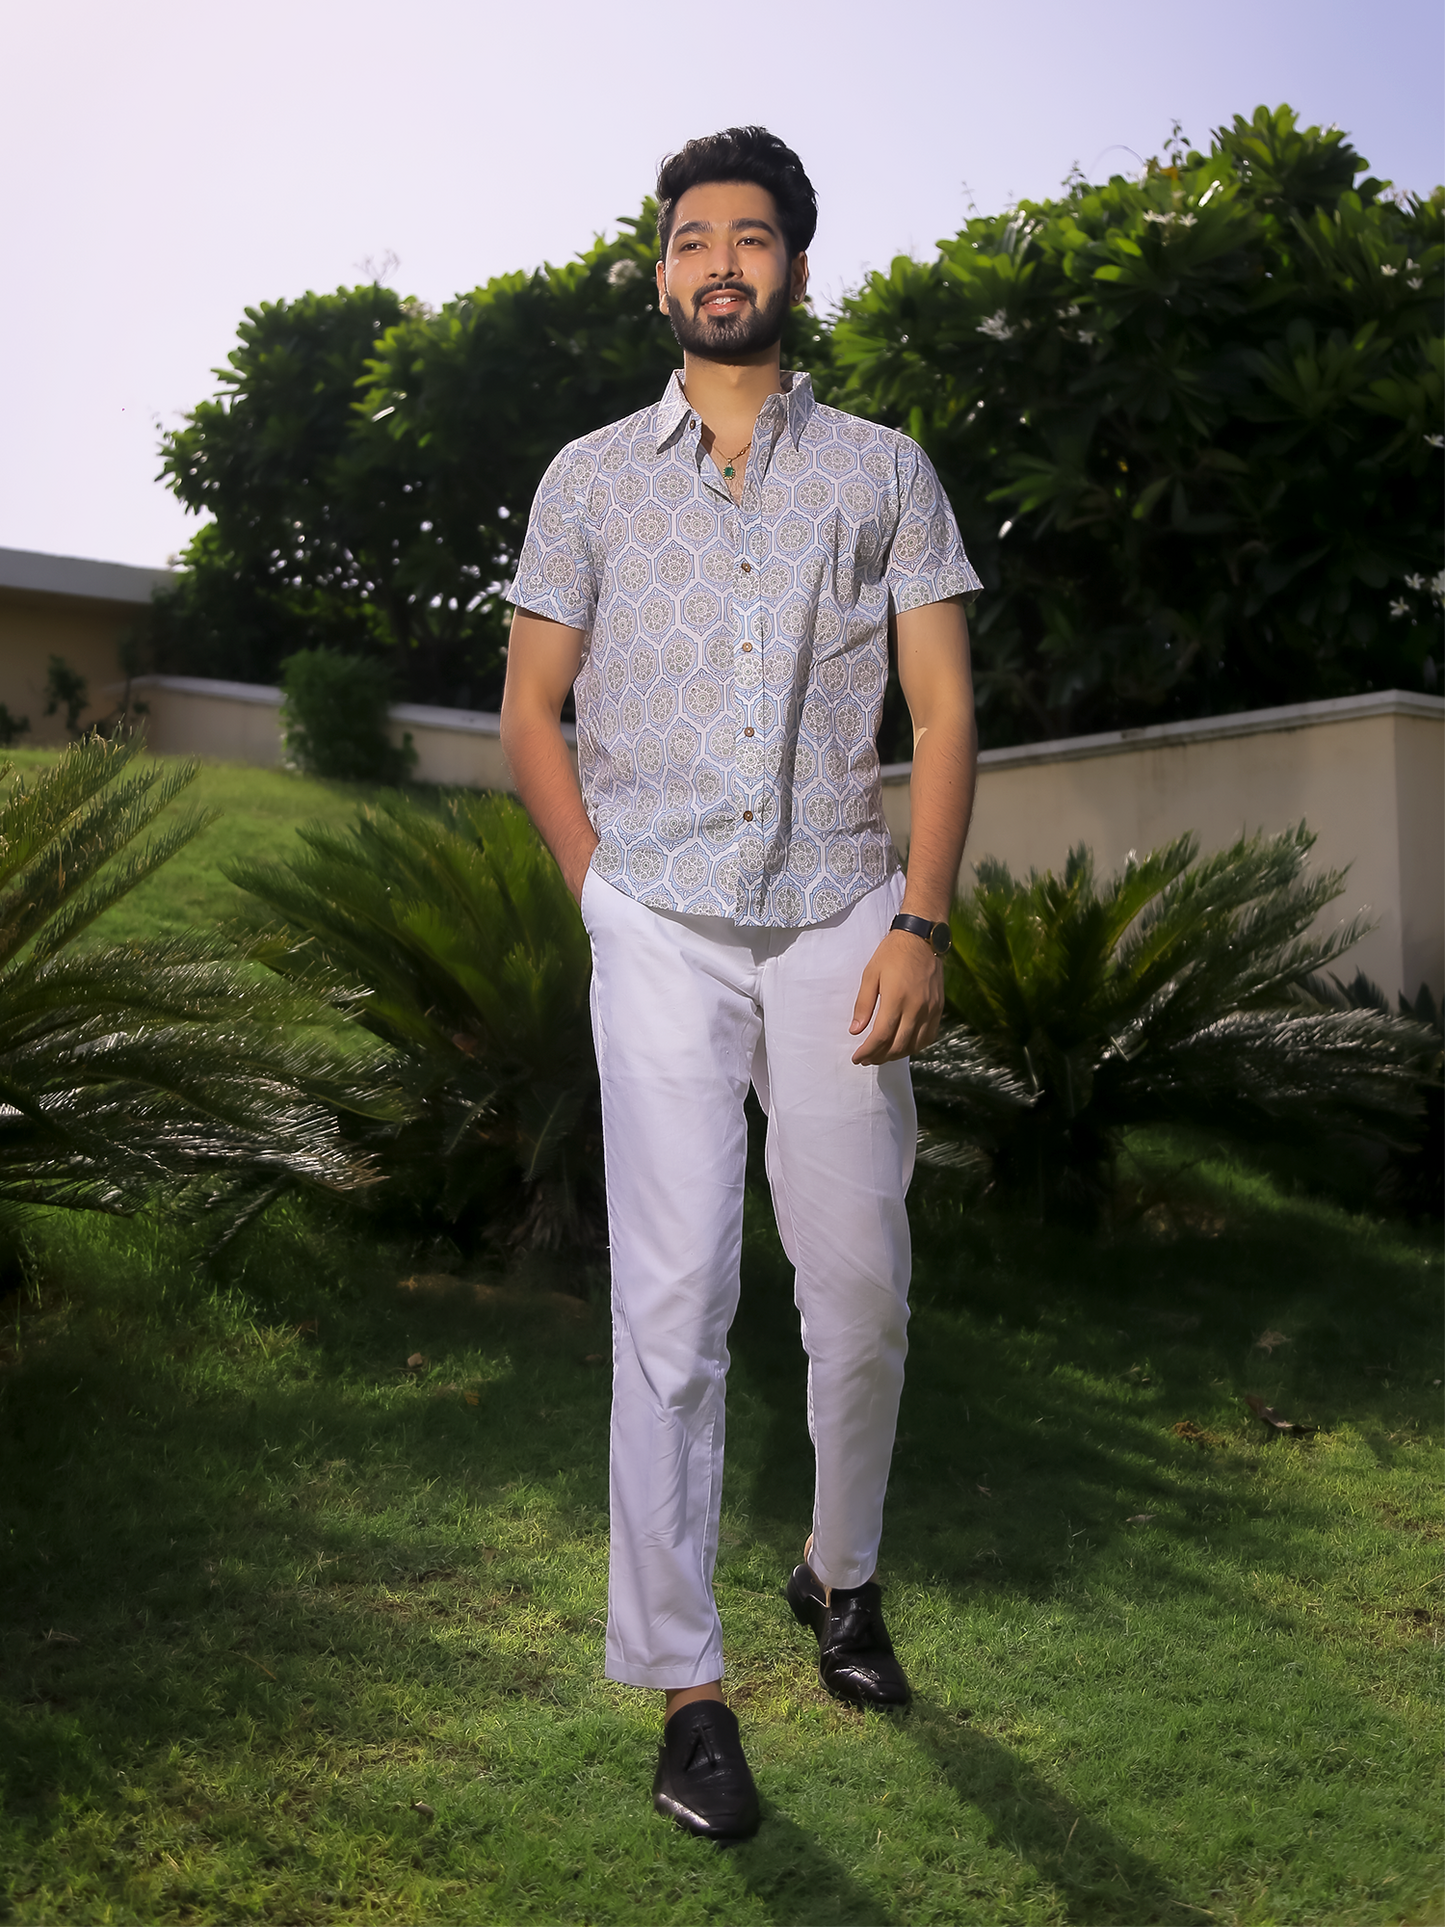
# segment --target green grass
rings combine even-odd
[[[1440,1621],[1438,1251],[1415,1235],[1294,1197],[1218,1158],[1169,1181],[1164,1142],[1139,1146],[1162,1200],[1106,1242],[1044,1232],[919,1196],[916,1310],[883,1570],[892,1626],[918,1695],[909,1717],[857,1716],[828,1700],[778,1590],[806,1530],[811,1470],[788,1274],[761,1201],[753,1199],[729,1399],[729,1457],[718,1581],[728,1672],[766,1812],[758,1840],[726,1853],[687,1839],[649,1810],[657,1700],[601,1681],[606,1549],[607,1333],[600,1302],[569,1312],[540,1293],[420,1303],[396,1290],[409,1258],[281,1207],[240,1242],[220,1283],[199,1270],[186,1232],[55,1220],[37,1237],[30,1297],[12,1304],[0,1396],[5,1894],[13,1922],[819,1923],[1429,1923],[1441,1920],[1433,1674]],[[1271,1442],[1241,1402],[1251,1390],[1320,1432]]]
[[[916,1316],[884,1552],[890,1620],[919,1697],[907,1719],[856,1716],[829,1701],[778,1590],[806,1529],[811,1472],[790,1281],[763,1202],[754,1197],[730,1388],[728,1477],[718,1583],[731,1688],[761,1787],[767,1823],[756,1842],[724,1854],[684,1838],[649,1810],[657,1701],[600,1680],[606,1560],[607,1329],[595,1272],[592,1304],[571,1309],[530,1288],[560,1281],[536,1269],[502,1297],[400,1295],[416,1256],[280,1205],[207,1272],[198,1235],[158,1221],[38,1223],[28,1291],[8,1300],[0,1361],[0,1876],[0,1917],[20,1923],[455,1922],[699,1923],[1025,1924],[1441,1922],[1435,1662],[1441,1622],[1439,1243],[1301,1195],[1218,1156],[1171,1177],[1185,1147],[1139,1139],[1151,1205],[1107,1240],[1043,1232],[918,1191]],[[233,917],[245,900],[219,873],[231,856],[284,855],[302,821],[347,822],[367,792],[278,772],[209,765],[190,794],[225,817],[96,927],[91,939],[144,937]],[[1241,1402],[1253,1390],[1319,1433],[1271,1441]]]
[[[242,913],[250,900],[222,875],[222,866],[230,861],[285,858],[295,846],[294,830],[313,819],[341,828],[353,821],[357,806],[375,793],[363,786],[322,781],[295,772],[207,762],[172,812],[203,806],[220,810],[222,816],[158,872],[97,921],[85,939],[89,943],[149,939],[222,923]],[[29,778],[58,759],[59,751],[13,749],[0,751],[0,768],[10,763],[15,774]],[[186,759],[164,756],[153,760],[171,767]]]

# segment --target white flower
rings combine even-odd
[[[1423,286],[1423,277],[1419,276],[1410,276],[1408,279],[1408,285],[1412,290],[1419,291]]]
[[[1013,338],[1016,331],[1009,323],[1006,310],[1001,309],[977,325],[977,331],[992,339],[1003,341]]]
[[[1445,602],[1445,569],[1442,569],[1432,580],[1430,586],[1431,591],[1440,601]]]
[[[1445,448],[1445,437],[1440,434],[1428,434],[1424,437],[1428,445],[1437,449]]]
[[[1064,321],[1078,317],[1081,312],[1080,305],[1076,303],[1057,310],[1058,317]]]
[[[1402,598],[1391,601],[1389,613],[1392,619],[1404,617],[1410,615],[1410,604]]]
[[[1399,269],[1395,266],[1388,263],[1381,263],[1381,274],[1388,278],[1393,278],[1398,275]]]
[[[1098,333],[1081,328],[1077,333],[1077,339],[1083,344],[1095,344],[1099,338]]]
[[[616,287],[624,285],[638,278],[642,271],[636,260],[625,256],[616,261],[609,269],[606,278],[609,286]]]
[[[1197,216],[1192,213],[1180,213],[1176,211],[1151,211],[1146,211],[1143,218],[1147,221],[1166,226],[1190,227],[1196,223]]]
[[[1414,591],[1421,591],[1425,586],[1425,579],[1423,575],[1416,573],[1404,577],[1406,587]]]

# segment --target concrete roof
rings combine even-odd
[[[135,604],[149,603],[153,590],[175,580],[170,570],[145,568],[130,565],[5,548],[0,548],[0,588],[86,599]]]

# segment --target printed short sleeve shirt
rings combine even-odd
[[[741,502],[734,503],[709,455],[677,374],[657,404],[568,445],[541,480],[509,597],[516,605],[587,633],[574,693],[583,802],[600,840],[592,865],[612,885],[655,908],[728,917],[742,926],[794,927],[824,921],[878,885],[899,864],[884,822],[876,738],[887,676],[889,615],[980,588],[929,459],[908,436],[818,404],[807,375],[783,376],[788,390],[765,401],[755,426]]]

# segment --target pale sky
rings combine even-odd
[[[770,0],[703,5],[488,5],[470,1],[132,0],[9,1],[0,26],[3,69],[0,355],[7,387],[0,481],[0,545],[160,566],[196,526],[156,481],[158,432],[210,391],[246,305],[363,279],[392,254],[391,285],[436,304],[496,273],[565,259],[638,206],[661,156],[691,135],[758,119],[798,148],[821,196],[813,291],[824,306],[900,251],[925,255],[967,215],[1054,192],[1073,162],[1098,178],[1162,151],[1176,117],[1197,146],[1234,113],[1288,100],[1306,120],[1343,125],[1380,175],[1417,190],[1443,179],[1445,19],[1437,0],[1216,0],[1210,8],[1048,0],[984,6],[973,0],[837,0],[825,7]]]

